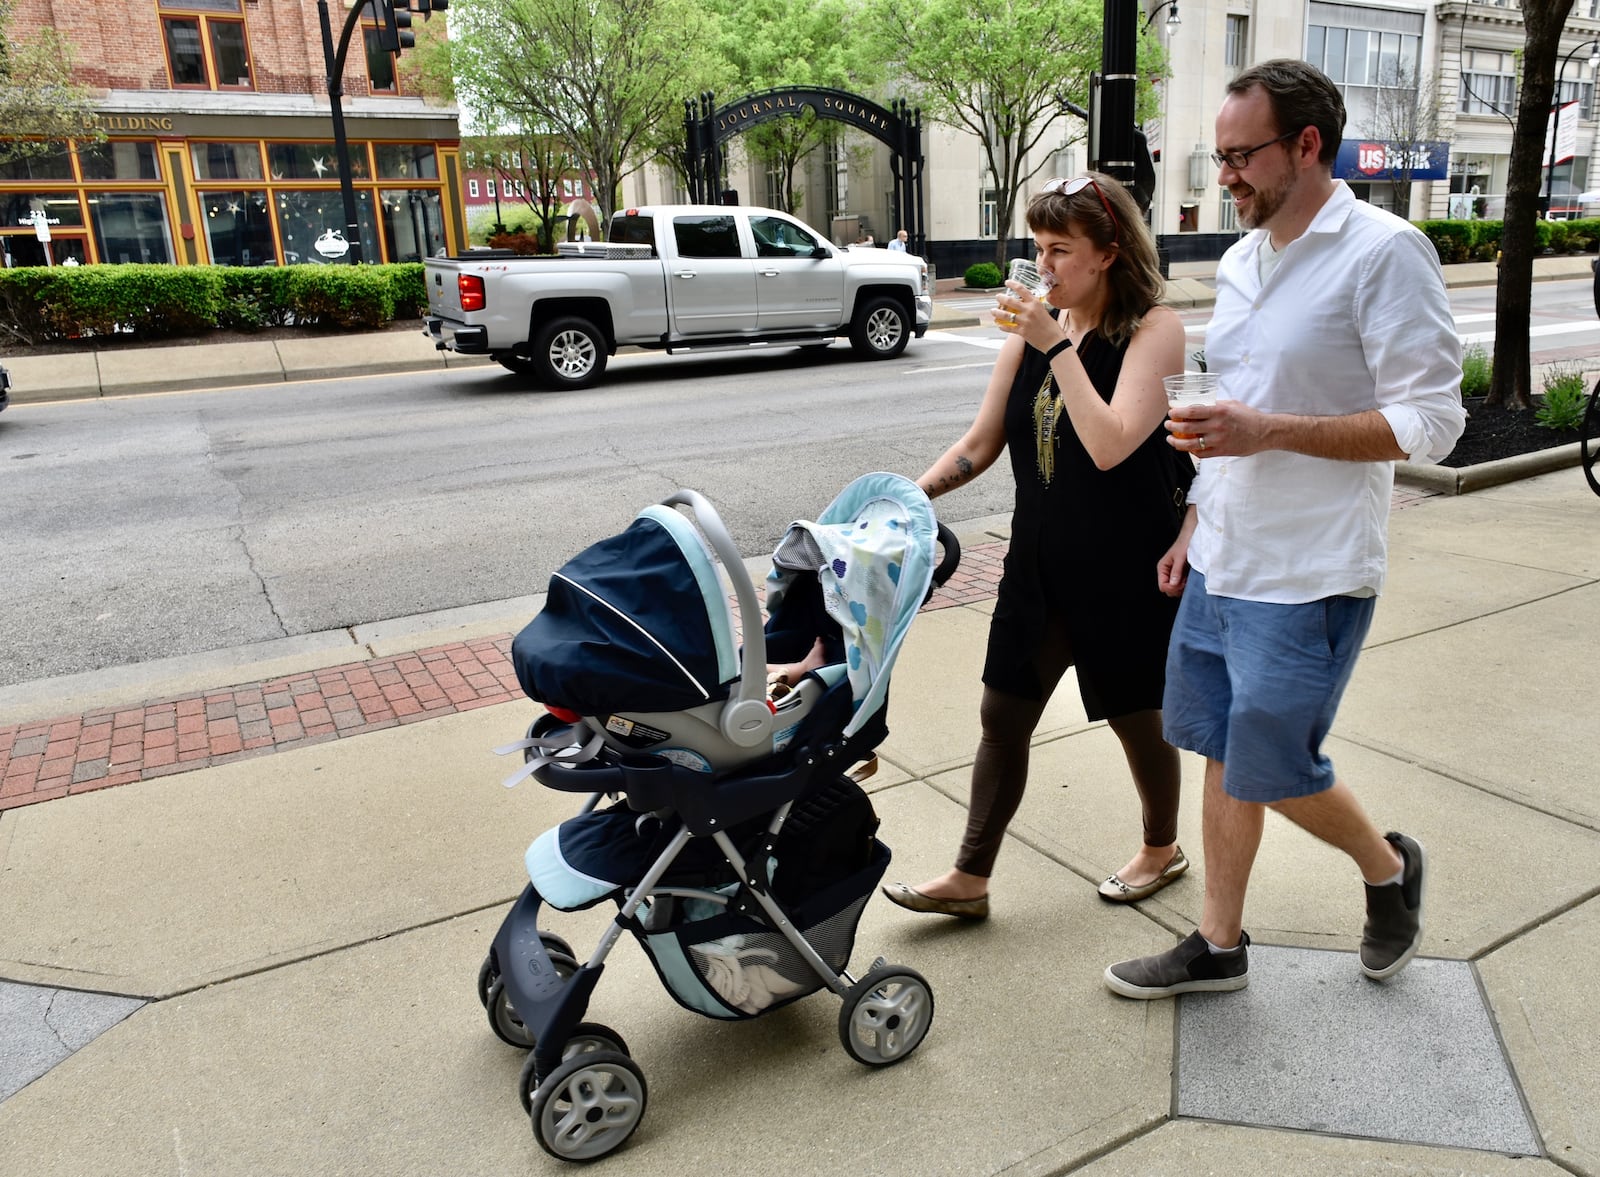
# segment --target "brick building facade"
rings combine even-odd
[[[10,32],[24,40],[34,30],[52,26],[74,46],[74,80],[91,90],[105,144],[62,142],[45,154],[0,167],[0,255],[8,266],[67,261],[266,265],[340,260],[346,255],[344,215],[326,86],[322,34],[316,0],[108,0],[92,5],[61,0],[19,0]],[[363,260],[412,260],[466,244],[456,108],[420,94],[406,60],[381,52],[369,5],[352,37],[343,78],[345,124]],[[328,8],[336,42],[350,10],[335,2]],[[417,38],[443,35],[442,21],[416,21]],[[49,226],[50,243],[39,240],[40,220]]]

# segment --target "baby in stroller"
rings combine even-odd
[[[479,971],[479,994],[497,1036],[529,1052],[518,1092],[542,1148],[563,1160],[592,1160],[619,1148],[640,1123],[648,1096],[643,1074],[617,1031],[582,1020],[610,949],[625,930],[639,940],[672,998],[698,1014],[728,1020],[758,1016],[825,987],[841,999],[839,1038],[850,1056],[873,1067],[899,1062],[918,1047],[932,1019],[933,993],[918,972],[877,961],[858,979],[846,971],[861,911],[890,861],[870,801],[848,772],[883,740],[889,674],[915,612],[956,567],[960,552],[916,484],[891,474],[871,474],[849,485],[816,521],[796,521],[778,546],[767,582],[767,624],[736,548],[709,501],[689,490],[643,510],[627,530],[582,552],[553,575],[545,608],[515,639],[511,655],[524,691],[549,709],[520,741],[498,751],[522,751],[526,764],[507,784],[533,774],[546,788],[590,794],[583,811],[537,838],[525,855],[530,882],[505,918]],[[572,911],[610,900],[619,911],[583,963],[561,937],[537,926],[541,907]],[[738,597],[738,629],[716,569],[719,560]],[[768,670],[790,679],[769,696]],[[676,507],[691,508],[697,530]]]

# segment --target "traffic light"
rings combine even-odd
[[[381,48],[391,54],[414,48],[416,36],[410,31],[412,16],[405,0],[373,0],[377,18],[378,41]]]

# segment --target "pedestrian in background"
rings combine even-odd
[[[1462,433],[1460,347],[1435,249],[1416,227],[1357,198],[1332,172],[1346,116],[1338,88],[1303,60],[1272,60],[1247,69],[1232,80],[1216,122],[1216,160],[1242,226],[1254,230],[1229,249],[1219,265],[1205,359],[1221,381],[1217,404],[1173,411],[1186,439],[1170,443],[1202,459],[1184,529],[1158,569],[1168,591],[1183,595],[1167,667],[1165,733],[1170,742],[1206,757],[1203,811],[1206,895],[1198,930],[1170,951],[1109,966],[1106,985],[1127,998],[1162,998],[1189,991],[1238,989],[1248,984],[1248,938],[1242,926],[1246,889],[1269,807],[1352,857],[1365,885],[1367,916],[1358,960],[1368,978],[1387,980],[1410,962],[1422,942],[1425,855],[1416,838],[1380,833],[1321,749],[1368,628],[1385,573],[1387,523],[1395,460],[1438,462]]]
[[[1012,536],[990,628],[967,826],[953,869],[914,888],[902,882],[883,887],[890,900],[911,910],[980,920],[989,914],[989,882],[1004,835],[1026,788],[1031,738],[1059,680],[1073,666],[1089,719],[1106,720],[1121,743],[1144,810],[1144,844],[1129,862],[1101,885],[1101,896],[1122,903],[1143,898],[1178,878],[1189,865],[1176,839],[1180,769],[1177,752],[1162,740],[1160,710],[1166,649],[1176,603],[1159,591],[1155,564],[1177,535],[1193,464],[1166,444],[1164,377],[1182,370],[1185,336],[1179,316],[1159,303],[1164,290],[1154,243],[1132,198],[1116,180],[1095,174],[1050,182],[1028,203],[1027,218],[1048,290],[1043,300],[1013,281],[999,301],[995,322],[1008,332],[973,424],[917,481],[930,496],[939,496],[981,475],[1009,448],[1016,489]]]
[[[895,238],[888,243],[886,247],[889,251],[903,252],[907,252],[908,231],[904,229],[900,229],[897,233]]]

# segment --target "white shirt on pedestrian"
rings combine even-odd
[[[1286,244],[1263,280],[1258,252],[1268,232],[1258,228],[1229,249],[1218,266],[1215,309],[1206,336],[1206,367],[1219,375],[1219,395],[1273,413],[1336,416],[1378,409],[1412,462],[1435,463],[1448,455],[1464,428],[1466,416],[1460,400],[1461,349],[1435,248],[1424,234],[1404,220],[1358,199],[1338,180],[1335,191],[1300,237]],[[1341,594],[1368,595],[1382,591],[1387,562],[1386,535],[1394,463],[1340,461],[1275,450],[1243,457],[1203,459],[1191,495],[1199,513],[1188,562],[1206,576],[1207,593],[1264,602],[1303,603]]]

